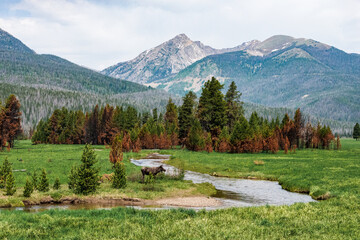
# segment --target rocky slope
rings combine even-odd
[[[193,41],[184,34],[180,34],[170,40],[165,42],[158,46],[143,52],[135,58],[129,61],[119,63],[103,70],[102,73],[109,76],[121,79],[125,79],[131,81],[152,86],[157,86],[159,82],[164,81],[167,79],[193,63],[205,57],[210,55],[234,51],[242,50],[252,46],[256,42],[245,43],[234,48],[220,49],[215,49],[205,45],[198,41]]]

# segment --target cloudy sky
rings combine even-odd
[[[140,52],[158,45],[180,33],[185,33],[193,40],[197,40],[216,48],[232,47],[253,39],[264,40],[273,35],[282,34],[297,37],[311,38],[334,46],[348,52],[360,53],[360,0],[199,0],[67,0],[0,0],[0,28],[12,34],[38,53],[45,53],[54,54],[84,66],[99,70],[121,61],[125,61],[136,57]]]

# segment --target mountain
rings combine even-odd
[[[147,88],[141,85],[127,81],[119,80],[105,76],[99,73],[72,63],[56,56],[44,54],[37,54],[26,46],[19,40],[15,38],[6,32],[0,29],[0,83],[7,83],[25,86],[34,86],[43,88],[67,90],[106,94],[115,94],[125,92],[147,91]]]
[[[109,76],[121,79],[125,79],[131,81],[152,86],[156,86],[158,81],[163,81],[167,79],[193,63],[205,57],[210,55],[234,51],[242,50],[250,46],[255,43],[245,43],[234,48],[222,49],[215,49],[205,45],[198,41],[193,41],[184,34],[180,34],[156,47],[145,51],[135,58],[129,61],[119,63],[103,70],[102,73]]]
[[[182,70],[177,74],[158,84],[158,88],[162,88],[170,92],[182,95],[187,91],[192,90],[199,93],[204,82],[214,76],[225,84],[225,90],[231,81],[235,81],[239,89],[243,93],[242,100],[267,106],[276,107],[300,108],[304,111],[315,116],[343,121],[359,121],[360,117],[360,54],[350,54],[325,44],[309,39],[299,39],[278,35],[261,42],[257,42],[241,51],[236,51],[219,54],[210,55],[196,62]]]
[[[150,88],[136,83],[112,78],[86,68],[82,67],[56,56],[44,54],[37,54],[20,41],[8,33],[0,29],[0,100],[4,101],[13,92],[19,99],[22,105],[21,109],[24,113],[22,117],[22,123],[25,130],[28,130],[42,118],[48,116],[55,108],[64,106],[74,109],[79,109],[88,110],[96,104],[105,105],[108,98],[110,103],[122,104],[129,105],[130,102],[134,102],[134,105],[147,110],[153,107],[160,107],[166,104],[169,94],[164,94],[162,90],[156,90],[156,92]],[[135,94],[132,100],[127,99],[128,94]],[[155,99],[153,95],[159,95],[160,97]],[[141,96],[145,96],[143,100]]]

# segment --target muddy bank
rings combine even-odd
[[[148,200],[139,199],[135,198],[105,198],[87,197],[83,198],[73,197],[63,197],[59,199],[55,199],[49,196],[38,200],[27,200],[29,199],[23,200],[23,202],[24,206],[47,205],[52,204],[67,205],[74,204],[72,205],[81,204],[92,204],[96,205],[97,204],[101,205],[104,204],[124,206],[139,206],[151,204],[152,202]]]

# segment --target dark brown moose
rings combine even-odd
[[[155,177],[158,173],[167,171],[164,169],[162,165],[158,167],[142,167],[141,171],[142,173],[142,179],[144,183],[145,174],[146,175],[150,175],[150,174]]]

